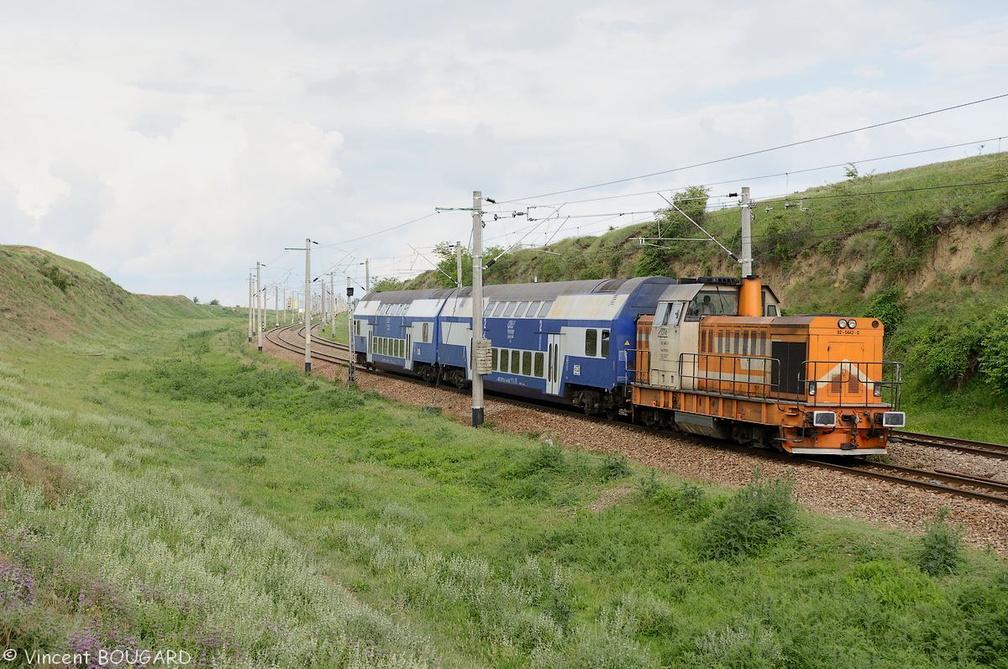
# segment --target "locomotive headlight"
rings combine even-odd
[[[847,329],[848,323],[846,319],[839,319],[837,325],[840,330]]]
[[[817,383],[814,381],[810,381],[808,387],[808,393],[811,397],[816,395]]]
[[[848,327],[851,329],[855,329],[857,326],[857,321],[854,319],[849,319],[847,323]]]
[[[875,397],[882,397],[883,384],[880,382],[875,382],[874,384],[873,393]]]

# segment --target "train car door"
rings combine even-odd
[[[561,349],[562,334],[548,334],[546,394],[551,395],[558,395],[560,391],[560,382],[562,374],[563,360]]]

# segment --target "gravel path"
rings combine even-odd
[[[964,526],[964,542],[979,549],[989,547],[1003,557],[1008,557],[1008,507],[1000,505],[866,479],[797,462],[781,462],[735,449],[702,444],[692,438],[653,433],[628,425],[527,408],[491,397],[485,401],[485,421],[496,428],[516,433],[550,434],[562,444],[597,451],[619,451],[636,462],[691,480],[738,488],[751,482],[756,467],[771,479],[793,472],[795,497],[805,508],[826,516],[860,519],[878,526],[919,533],[925,520],[933,519],[941,507],[948,507],[950,522]],[[463,424],[471,423],[471,398],[467,395],[444,388],[433,388],[382,374],[358,373],[357,385],[405,404],[436,408]],[[889,451],[894,464],[949,470],[1008,481],[1008,464],[976,456],[895,444]],[[345,383],[345,367],[315,362],[312,374]],[[275,357],[303,365],[303,357],[266,343],[263,351]]]

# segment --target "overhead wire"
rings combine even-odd
[[[754,156],[865,131],[984,103],[1008,97],[1008,92],[984,98],[902,117],[855,128],[770,147],[655,172],[562,190],[510,199],[498,199],[498,204],[504,204],[529,200],[533,200],[630,182],[721,163]]]

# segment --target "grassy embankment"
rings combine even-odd
[[[247,348],[243,316],[151,298],[143,315],[109,317],[131,325],[125,332],[79,332],[72,340],[5,343],[0,353],[1,629],[8,646],[53,651],[124,647],[160,649],[178,647],[223,666],[560,666],[587,667],[727,666],[935,666],[1003,663],[1008,651],[1008,566],[986,553],[962,553],[952,528],[938,522],[924,541],[805,514],[791,503],[787,482],[762,481],[731,494],[656,476],[618,458],[563,449],[534,435],[522,438],[461,426],[436,416],[308,378]],[[612,504],[595,512],[589,505],[606,497]]]

